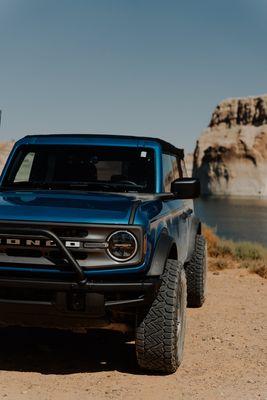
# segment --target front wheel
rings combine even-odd
[[[185,272],[183,266],[175,260],[168,259],[165,268],[162,278],[162,282],[156,297],[148,310],[138,317],[136,332],[136,350],[138,363],[141,368],[164,373],[171,373],[175,372],[181,363],[183,354],[186,319],[186,299],[187,293]]]

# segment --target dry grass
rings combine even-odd
[[[209,259],[209,266],[211,270],[219,270],[227,268],[245,268],[252,272],[256,273],[262,277],[267,279],[267,248],[260,244],[249,242],[236,242],[219,238],[211,228],[204,225],[203,232],[207,240]]]

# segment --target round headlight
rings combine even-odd
[[[108,246],[107,251],[111,258],[117,261],[127,261],[134,257],[137,251],[137,241],[135,237],[132,233],[125,231],[118,231],[111,234],[108,239]]]

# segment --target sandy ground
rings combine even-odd
[[[266,280],[241,270],[227,270],[219,273],[209,272],[209,296],[203,309],[188,309],[188,321],[185,354],[183,364],[175,374],[168,376],[158,376],[148,375],[139,371],[136,365],[133,343],[125,343],[115,335],[102,334],[82,335],[49,331],[10,329],[0,331],[0,398],[16,400],[24,399],[31,400],[121,399],[186,400],[193,399],[218,400],[222,399],[237,400],[267,399],[267,358],[265,341],[267,316],[267,299]]]

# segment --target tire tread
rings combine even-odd
[[[201,307],[205,301],[206,271],[207,266],[206,264],[207,260],[206,249],[206,241],[204,236],[197,234],[196,237],[194,253],[193,254],[190,261],[186,265],[187,291],[187,302],[189,307]]]
[[[176,309],[177,307],[179,280],[184,273],[182,265],[175,260],[168,260],[162,278],[162,282],[160,288],[154,301],[144,317],[141,320],[140,324],[138,324],[136,336],[136,350],[138,363],[140,367],[145,369],[167,373],[175,372],[181,361],[177,359],[177,342],[176,338],[177,332],[177,314]]]

